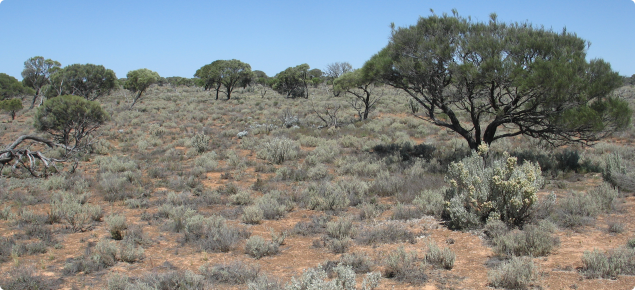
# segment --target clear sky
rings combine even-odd
[[[414,25],[420,16],[429,16],[432,8],[437,14],[448,13],[455,7],[461,16],[471,16],[473,20],[487,21],[491,12],[497,13],[500,22],[530,22],[559,32],[566,26],[567,30],[592,43],[587,58],[602,58],[611,63],[613,69],[626,76],[635,75],[635,3],[631,0],[543,0],[459,1],[399,0],[385,1],[363,0],[284,1],[144,0],[0,0],[0,71],[20,79],[24,61],[33,56],[41,56],[61,62],[62,66],[77,63],[100,64],[115,71],[118,77],[124,77],[128,71],[143,68],[154,70],[164,77],[174,76],[191,77],[199,67],[219,59],[237,59],[250,64],[253,70],[261,70],[272,76],[288,67],[307,63],[313,68],[324,69],[328,63],[349,61],[356,69],[388,43],[391,21],[400,26]]]

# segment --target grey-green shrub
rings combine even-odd
[[[412,204],[416,206],[423,214],[438,217],[440,217],[443,211],[445,205],[443,192],[448,189],[444,188],[441,188],[443,189],[424,190],[413,200]]]
[[[203,168],[208,172],[215,170],[218,166],[218,160],[217,162],[218,157],[216,153],[213,151],[209,152],[206,152],[197,157],[194,161],[195,165]]]
[[[350,201],[346,195],[336,186],[327,182],[323,182],[321,183],[312,183],[308,185],[308,187],[303,190],[301,194],[301,198],[306,208],[314,210],[341,210],[347,207]]]
[[[282,138],[276,137],[262,143],[259,148],[256,155],[260,158],[276,164],[281,164],[286,160],[290,160],[294,159],[298,156],[299,146],[296,142],[287,138]]]
[[[190,140],[191,147],[197,151],[198,153],[202,153],[208,150],[210,138],[204,134],[195,134]]]
[[[277,254],[279,250],[279,244],[271,241],[267,241],[263,238],[259,236],[251,236],[247,241],[245,247],[245,253],[257,259],[259,259],[263,257]]]
[[[530,256],[534,257],[539,256],[544,256],[550,254],[560,243],[558,238],[552,236],[552,230],[547,228],[534,225],[526,225],[522,231],[513,231],[494,238],[493,242],[495,245],[494,252],[500,255],[517,256]]]
[[[498,218],[509,224],[522,225],[530,218],[533,206],[537,199],[536,192],[544,185],[539,165],[527,162],[519,166],[515,157],[511,157],[505,152],[502,159],[492,160],[486,165],[484,158],[474,151],[471,156],[449,165],[446,180],[450,184],[445,196],[446,204],[445,211],[449,218],[449,223],[452,228],[461,229],[474,228],[482,225],[489,217]]]
[[[144,249],[140,246],[136,246],[135,242],[131,239],[127,239],[120,244],[119,252],[119,256],[122,261],[129,263],[133,263],[140,260],[144,257]]]
[[[619,248],[611,250],[605,254],[596,249],[592,251],[585,251],[582,258],[583,266],[582,272],[585,277],[590,278],[600,278],[615,279],[619,275],[631,275],[635,274],[635,249],[624,247],[619,247]]]
[[[90,221],[100,219],[103,214],[101,207],[97,205],[82,204],[79,197],[73,193],[65,192],[60,192],[53,195],[50,204],[49,220],[58,220],[67,222],[71,226],[74,231],[83,231]]]
[[[111,237],[115,240],[119,240],[123,239],[124,233],[124,232],[127,228],[127,224],[125,216],[119,215],[110,215],[105,218],[105,222],[107,223],[109,231],[111,235]]]
[[[537,281],[538,275],[538,268],[533,262],[531,258],[525,257],[513,257],[508,262],[504,262],[496,268],[488,272],[488,280],[491,286],[496,288],[515,289],[525,289]]]
[[[427,282],[428,276],[425,270],[425,266],[417,256],[416,252],[407,252],[402,246],[391,252],[383,262],[384,266],[384,276],[388,278],[392,278],[402,282],[414,284],[423,284]]]
[[[259,224],[262,220],[264,216],[263,210],[258,206],[257,205],[253,205],[244,208],[242,219],[243,222],[249,224]]]
[[[435,242],[430,242],[428,245],[428,249],[426,253],[425,258],[426,263],[430,264],[436,267],[445,269],[450,270],[453,268],[456,257],[455,253],[447,247],[440,249]]]
[[[356,275],[350,266],[343,265],[339,265],[333,269],[337,276],[330,281],[326,272],[320,266],[303,271],[303,273],[298,280],[294,276],[284,289],[289,290],[327,289],[332,290],[356,290]],[[362,282],[362,290],[370,290],[376,288],[379,284],[380,277],[379,273],[368,273]]]

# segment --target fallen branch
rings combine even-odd
[[[44,165],[45,169],[43,174],[46,176],[46,172],[52,165],[56,170],[55,162],[62,162],[67,161],[62,159],[49,158],[39,151],[32,151],[29,149],[15,149],[25,141],[28,140],[34,141],[45,145],[51,148],[61,147],[68,151],[73,151],[73,149],[65,145],[53,142],[53,141],[40,137],[31,135],[22,135],[11,144],[4,149],[0,151],[0,174],[6,165],[13,161],[12,168],[15,169],[21,164],[33,177],[40,177],[43,175],[37,174],[36,170],[37,162],[35,161],[40,160]]]

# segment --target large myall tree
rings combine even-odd
[[[494,13],[487,23],[475,22],[453,11],[453,15],[421,17],[415,26],[393,28],[389,44],[363,66],[363,73],[404,91],[412,98],[412,110],[417,116],[434,124],[454,131],[464,138],[473,150],[483,143],[489,144],[501,138],[523,135],[539,138],[554,145],[560,145],[575,142],[589,144],[629,124],[631,113],[626,102],[612,96],[611,92],[622,84],[622,78],[602,59],[586,60],[586,50],[590,47],[588,42],[565,30],[559,33],[526,23],[499,23]]]

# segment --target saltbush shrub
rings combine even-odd
[[[299,149],[299,145],[295,141],[285,138],[274,138],[264,142],[259,146],[259,150],[257,152],[258,157],[266,160],[275,164],[280,164],[287,160],[291,160],[296,158],[298,154]]]
[[[496,288],[515,289],[527,289],[538,280],[538,271],[537,267],[533,262],[531,258],[525,257],[513,257],[508,262],[504,262],[495,269],[488,272],[488,280],[491,286]]]
[[[490,217],[499,219],[511,225],[521,226],[530,218],[533,206],[537,199],[536,192],[544,185],[540,167],[528,161],[518,167],[516,158],[504,153],[502,159],[486,160],[480,154],[485,154],[487,148],[481,148],[480,153],[474,152],[468,157],[459,162],[454,162],[449,165],[446,179],[449,184],[449,188],[446,192],[445,198],[446,202],[445,215],[448,219],[450,227],[457,229],[468,229],[480,226]]]

